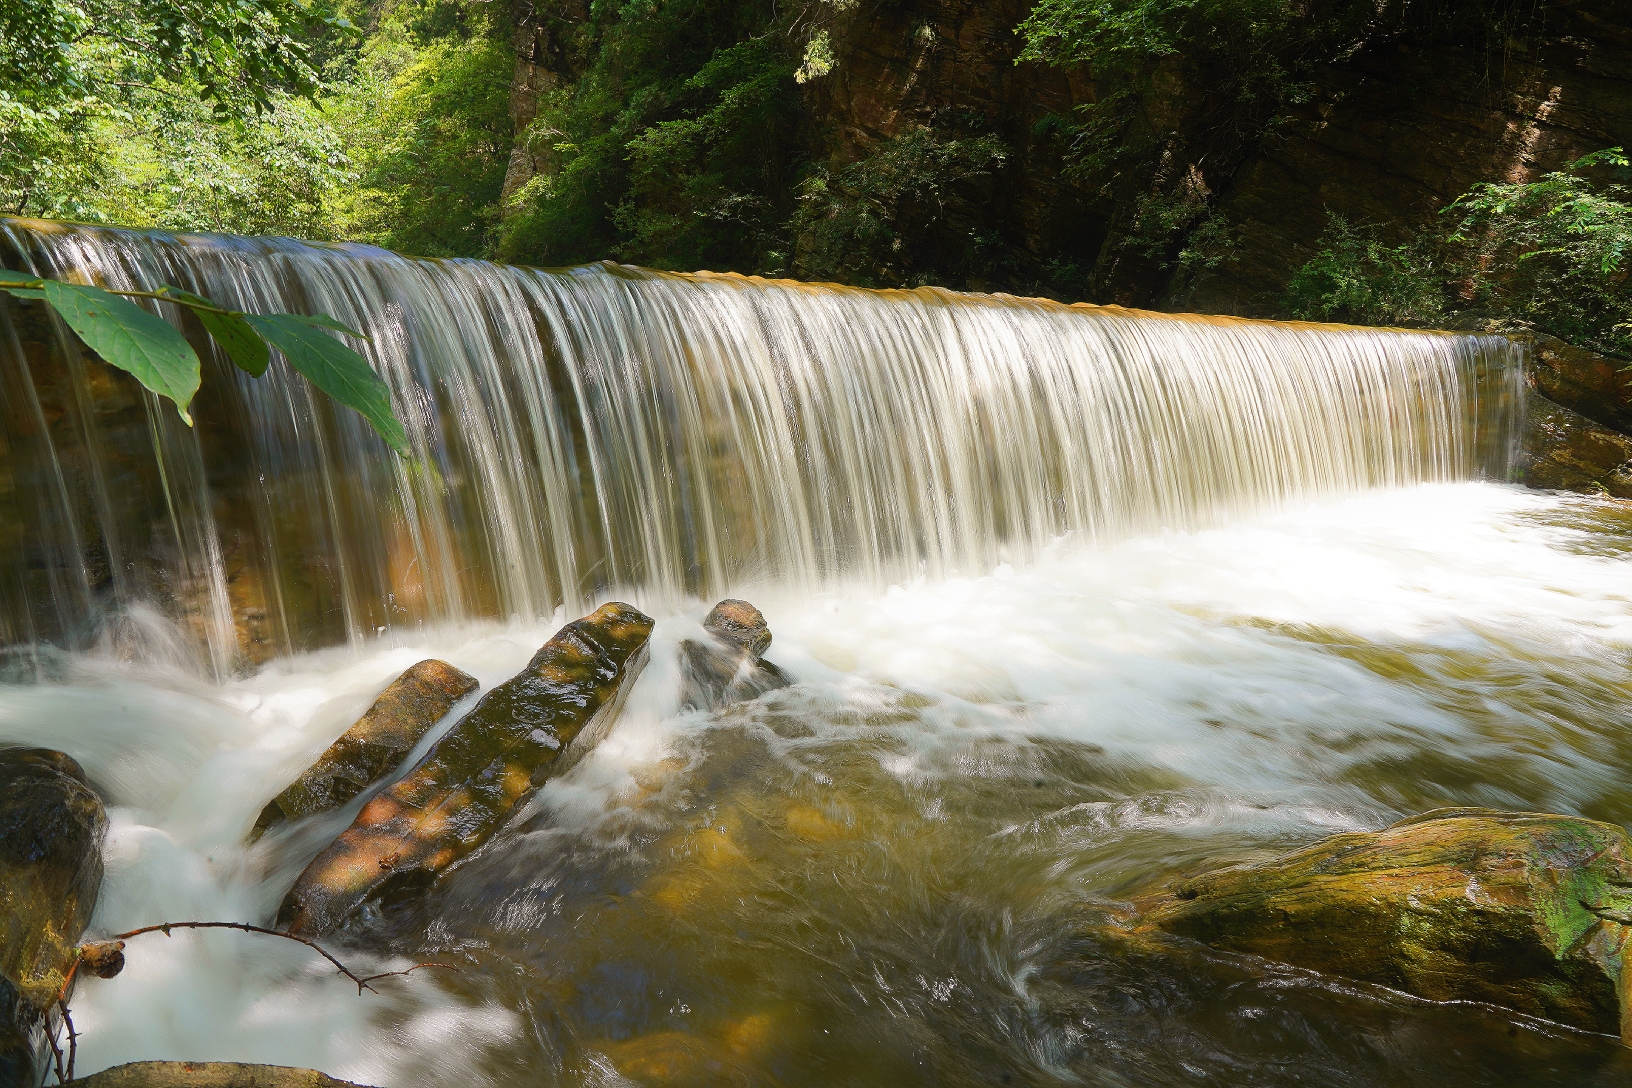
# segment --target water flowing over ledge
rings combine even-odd
[[[421,261],[362,246],[315,246],[284,239],[164,234],[0,220],[0,262],[44,274],[134,288],[170,283],[242,310],[324,312],[370,335],[366,354],[392,387],[417,457],[396,459],[354,414],[325,402],[280,364],[259,381],[209,359],[194,432],[148,394],[80,352],[40,304],[0,301],[0,405],[7,444],[0,486],[0,637],[6,644],[142,637],[144,616],[185,618],[218,676],[244,662],[420,623],[581,611],[612,586],[636,602],[669,601],[764,577],[815,587],[838,575],[875,582],[980,570],[1029,557],[1064,533],[1102,541],[1163,527],[1200,528],[1279,504],[1378,487],[1506,474],[1522,400],[1520,353],[1502,338],[1155,314],[931,289],[882,292],[709,273],[676,275],[605,264],[549,272],[467,260]]]

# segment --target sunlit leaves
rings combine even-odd
[[[176,328],[143,308],[97,287],[44,280],[43,295],[88,347],[110,364],[129,373],[149,389],[172,400],[184,421],[192,423],[188,408],[200,382],[199,357]]]
[[[328,333],[332,331],[363,340],[367,337],[325,315],[256,315],[227,310],[200,296],[168,285],[154,292],[116,292],[0,269],[0,289],[16,297],[47,301],[88,347],[107,363],[134,376],[144,387],[173,401],[184,421],[193,424],[187,409],[200,383],[199,356],[174,325],[118,295],[128,294],[170,302],[190,310],[237,367],[258,378],[268,369],[271,348],[276,348],[294,369],[335,400],[359,412],[395,452],[409,454],[405,430],[392,412],[390,390],[360,354]]]
[[[336,400],[358,411],[394,450],[405,455],[409,452],[404,428],[391,412],[389,389],[360,354],[328,334],[324,329],[340,329],[354,336],[360,335],[327,318],[309,318],[287,314],[266,316],[246,315],[245,320],[298,371]]]
[[[270,357],[267,343],[250,326],[242,314],[221,312],[205,299],[172,286],[161,287],[161,293],[189,304],[205,329],[234,364],[252,376],[259,377],[266,372]]]

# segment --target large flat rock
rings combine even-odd
[[[62,989],[79,940],[93,912],[102,877],[101,844],[108,824],[103,806],[76,761],[61,752],[38,748],[0,747],[0,1085],[39,1083],[40,1023]]]
[[[1409,819],[1377,832],[1340,834],[1268,863],[1223,869],[1180,882],[1164,894],[1143,902],[1138,924],[1203,942],[1219,949],[1259,956],[1432,999],[1482,1002],[1583,1029],[1632,1039],[1632,972],[1622,972],[1632,919],[1632,842],[1619,826],[1571,816],[1447,808]]]
[[[310,938],[334,931],[363,903],[424,888],[440,873],[475,849],[559,766],[564,752],[581,733],[596,734],[617,710],[618,698],[641,668],[653,621],[631,606],[613,603],[562,628],[533,658],[521,673],[490,691],[406,776],[366,804],[350,828],[307,867],[281,905],[277,926]]]
[[[145,1061],[115,1066],[85,1078],[75,1078],[74,1083],[85,1088],[366,1088],[349,1081],[343,1081],[313,1070],[278,1066],[220,1062]]]

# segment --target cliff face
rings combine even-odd
[[[1190,284],[1164,283],[1149,300],[1171,308],[1260,316],[1271,315],[1290,274],[1311,256],[1331,213],[1405,234],[1433,220],[1438,210],[1481,181],[1526,181],[1604,147],[1632,145],[1632,6],[1621,0],[1553,0],[1540,6],[1532,34],[1507,40],[1497,52],[1459,41],[1418,49],[1409,39],[1380,43],[1318,73],[1311,102],[1297,109],[1235,174],[1218,204],[1239,238],[1232,258]]]
[[[1051,268],[1072,261],[1085,268],[1105,242],[1108,208],[1064,175],[1062,149],[1047,120],[1071,115],[1077,106],[1094,101],[1095,87],[1084,72],[1016,62],[1022,45],[1015,29],[1030,9],[1030,0],[1004,0],[989,4],[960,0],[911,0],[863,5],[834,29],[834,70],[807,85],[806,104],[815,121],[812,159],[838,166],[863,160],[886,142],[919,128],[988,131],[1002,139],[1011,154],[1000,173],[963,187],[949,207],[941,210],[955,231],[985,234],[1003,251],[993,267],[972,280],[949,285],[976,290],[1025,290],[1048,285]]]

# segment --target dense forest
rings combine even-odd
[[[666,269],[710,269],[877,286],[939,285],[1111,302],[1393,324],[1528,322],[1600,351],[1632,348],[1626,251],[1632,244],[1632,192],[1621,144],[1632,105],[1609,96],[1586,121],[1563,126],[1531,85],[1576,62],[1553,54],[1588,28],[1600,67],[1627,32],[1600,17],[1614,5],[1503,0],[1059,0],[999,5],[802,0],[18,0],[0,18],[0,204],[8,214],[152,227],[365,241],[409,253],[559,266],[607,258]],[[1265,192],[1264,174],[1380,86],[1396,121],[1444,107],[1448,84],[1465,121],[1428,144],[1382,139],[1432,181],[1363,200],[1365,177],[1317,163],[1318,194]],[[1528,114],[1547,131],[1518,147],[1507,130]]]

